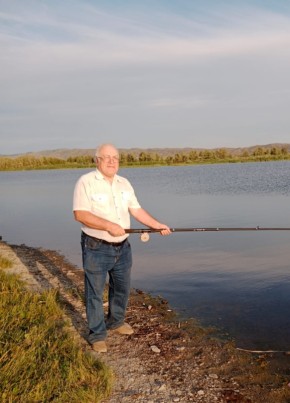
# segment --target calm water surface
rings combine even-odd
[[[177,309],[184,317],[196,317],[205,325],[217,326],[221,333],[235,339],[238,347],[289,350],[290,342],[290,231],[251,232],[237,232],[175,233],[168,237],[152,234],[149,243],[141,243],[138,235],[130,235],[134,258],[132,286],[165,297],[173,308]],[[120,169],[120,174],[126,176],[132,183],[142,206],[159,219],[172,227],[267,227],[290,226],[290,162],[208,165],[181,167],[143,168]],[[0,234],[6,242],[58,250],[77,266],[81,267],[80,226],[72,218],[72,197],[74,185],[79,176],[90,170],[54,170],[52,171],[0,172]],[[141,226],[133,221],[132,227]]]

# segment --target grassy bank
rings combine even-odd
[[[110,393],[111,374],[104,365],[83,354],[80,348],[87,349],[82,338],[85,323],[80,319],[84,308],[81,298],[83,294],[83,273],[57,252],[20,245],[8,246],[0,242],[0,260],[7,269],[0,271],[0,402],[79,402],[90,403],[99,402],[102,396],[109,395],[108,401],[113,403],[135,401],[201,401],[211,403],[215,401],[264,403],[269,402],[290,403],[289,372],[289,354],[261,354],[257,355],[236,349],[234,343],[216,339],[214,330],[201,328],[195,320],[183,320],[173,311],[162,297],[153,297],[139,290],[132,290],[126,317],[136,332],[131,336],[124,337],[110,332],[108,337],[109,354],[101,357],[114,372],[114,386]],[[51,280],[52,291],[39,294],[27,292],[17,278],[6,274],[12,271],[22,276],[26,284],[34,284],[29,277],[35,277],[42,288],[47,287],[47,278]],[[68,327],[58,302],[58,296],[54,287],[60,291],[62,301],[69,301],[77,310],[65,309],[75,326],[78,345],[70,335]],[[160,352],[153,351],[153,347],[158,348]]]
[[[31,292],[26,289],[24,284],[17,276],[5,273],[5,268],[9,268],[12,262],[0,255],[0,376],[0,402],[42,402],[47,401],[68,402],[98,402],[110,393],[112,378],[112,373],[104,364],[82,351],[72,333],[68,331],[69,324],[59,303],[56,291],[47,291],[40,294]]]
[[[161,155],[149,153],[142,153],[135,155],[121,153],[120,158],[120,167],[148,167],[171,166],[182,166],[204,164],[244,163],[255,162],[262,162],[290,160],[290,154],[286,148],[279,149],[273,148],[270,151],[259,147],[251,153],[246,152],[237,155],[233,155],[222,149],[214,151],[206,150],[198,152],[182,153],[176,153],[165,157]],[[89,168],[95,168],[95,163],[92,157],[88,155],[84,156],[72,157],[66,158],[42,157],[28,156],[24,155],[16,157],[0,157],[0,171],[37,170],[60,169]]]

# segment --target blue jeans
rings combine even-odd
[[[105,340],[107,333],[107,329],[113,329],[121,326],[124,322],[130,291],[130,281],[132,262],[132,255],[130,243],[127,240],[119,246],[110,245],[82,233],[81,240],[83,265],[85,276],[85,292],[86,312],[89,330],[88,340],[91,344],[96,341]],[[109,303],[108,314],[106,320],[104,316],[103,301],[103,295],[107,274],[109,275]]]

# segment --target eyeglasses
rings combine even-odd
[[[117,156],[112,156],[106,155],[102,157],[98,156],[96,157],[106,162],[110,162],[112,161],[114,163],[118,163],[119,161],[119,157]]]

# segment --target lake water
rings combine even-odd
[[[202,324],[219,327],[221,333],[233,338],[238,346],[244,348],[290,350],[290,231],[237,231],[233,232],[177,232],[168,237],[152,234],[148,243],[142,243],[137,235],[130,235],[134,260],[131,286],[163,297],[185,317],[196,317]],[[260,163],[204,165],[180,167],[140,168],[120,169],[119,173],[130,180],[143,207],[161,221],[173,227],[290,227],[290,161]],[[73,263],[81,268],[80,225],[72,219],[72,197],[74,185],[79,176],[90,170],[76,170],[27,171],[19,172],[0,172],[0,234],[6,242],[56,250],[63,254]],[[133,221],[132,228],[141,226]]]

